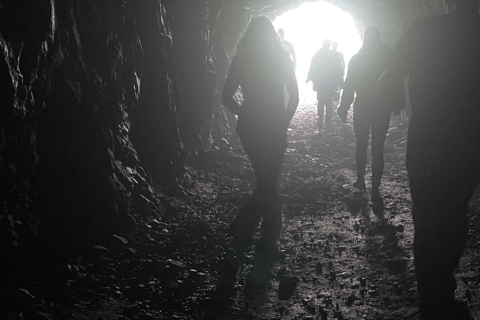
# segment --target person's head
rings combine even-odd
[[[237,54],[245,50],[260,50],[264,48],[280,45],[279,37],[272,23],[268,18],[263,16],[252,19],[245,32],[242,38],[239,42],[237,46]]]
[[[324,39],[322,43],[322,48],[330,48],[331,44],[331,41],[328,39]]]
[[[366,47],[373,46],[378,44],[381,43],[381,37],[379,29],[375,27],[372,27],[365,30],[364,37],[363,46]]]
[[[337,50],[338,46],[338,42],[337,41],[333,41],[332,44],[332,48],[335,52]]]
[[[479,0],[444,0],[444,4],[447,10],[447,12],[451,13],[455,12],[456,13],[478,14],[479,10]]]
[[[278,35],[281,36],[279,37],[283,39],[285,35],[285,33],[283,29],[281,28],[279,28],[277,32],[278,32]]]

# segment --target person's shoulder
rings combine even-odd
[[[330,57],[337,59],[340,57],[340,56],[337,51],[336,51],[329,49],[330,50],[326,50],[326,54]]]
[[[317,59],[322,57],[324,53],[322,49],[320,49],[314,54],[313,59]]]
[[[289,47],[293,47],[293,44],[290,42],[286,40],[282,40],[285,46]]]
[[[406,32],[401,36],[400,40],[402,44],[402,47],[408,46],[412,46],[428,36],[435,27],[433,26],[437,25],[442,17],[438,16],[424,19],[414,22],[411,26],[407,28]]]
[[[354,54],[350,60],[349,65],[350,67],[353,66],[357,65],[362,62],[361,61],[364,55],[362,51],[358,52],[359,53]]]
[[[336,51],[335,50],[336,55],[340,60],[344,59],[344,56],[342,52]]]

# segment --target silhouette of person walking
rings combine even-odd
[[[293,44],[285,39],[285,33],[284,29],[280,28],[278,30],[278,34],[280,37],[281,43],[285,51],[290,55],[293,62],[294,68],[295,69],[296,69],[297,63],[295,50]]]
[[[258,17],[251,21],[243,37],[239,42],[236,48],[237,52],[231,63],[223,91],[223,104],[238,116],[237,133],[250,160],[256,176],[256,191],[248,209],[237,219],[237,226],[234,232],[236,237],[241,240],[249,241],[256,226],[263,215],[262,230],[262,236],[267,245],[274,245],[279,236],[282,222],[276,184],[280,173],[287,144],[287,129],[299,102],[298,88],[292,61],[282,46],[279,38],[270,20],[265,17]],[[234,98],[234,94],[240,86],[243,97],[243,103],[238,104]],[[289,102],[285,105],[284,91],[286,86],[289,96]]]
[[[415,232],[414,250],[416,274],[422,319],[469,319],[466,307],[454,300],[455,282],[453,272],[457,266],[463,250],[466,233],[468,204],[480,180],[480,65],[480,24],[478,0],[445,0],[451,13],[438,17],[427,19],[414,24],[401,39],[395,48],[386,72],[379,84],[382,100],[387,101],[392,93],[392,89],[408,75],[412,115],[409,125],[406,164],[410,182]]]
[[[338,43],[337,41],[333,41],[331,47],[332,45],[332,51],[336,53],[339,57],[341,62],[342,69],[342,73],[340,81],[340,84],[336,89],[334,93],[334,105],[337,107],[340,99],[340,90],[343,89],[343,79],[345,72],[345,61],[344,56],[342,52],[337,51],[338,47]]]
[[[337,53],[341,60],[341,64],[343,72],[345,71],[345,61],[343,53],[338,51],[338,47],[339,45],[337,41],[333,41],[331,45],[332,46],[332,50]]]
[[[366,190],[365,173],[367,161],[367,150],[371,130],[372,142],[372,188],[371,197],[373,202],[382,201],[379,189],[384,168],[384,161],[383,152],[386,135],[390,124],[390,110],[383,106],[378,95],[377,87],[379,78],[385,72],[387,61],[391,54],[391,49],[381,41],[380,31],[376,28],[370,28],[365,31],[363,45],[359,52],[353,56],[349,64],[348,73],[345,82],[340,105],[337,112],[343,122],[347,122],[347,114],[356,94],[354,106],[353,124],[357,147],[356,152],[357,180],[353,185],[360,190]],[[403,91],[403,86],[398,90]]]
[[[323,126],[324,113],[325,115],[325,126],[328,127],[331,125],[331,120],[335,90],[343,84],[343,70],[341,64],[341,60],[338,54],[329,49],[331,44],[330,39],[325,39],[320,50],[313,56],[307,78],[306,83],[313,81],[313,88],[317,93],[318,104],[317,108],[319,119],[319,127]]]

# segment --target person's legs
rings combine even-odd
[[[242,213],[237,220],[234,235],[238,238],[243,238],[248,242],[260,220],[263,216],[262,228],[262,236],[267,239],[270,243],[274,243],[279,238],[282,223],[280,207],[277,188],[277,182],[281,169],[287,144],[285,131],[273,129],[273,131],[262,128],[250,128],[247,130],[243,130],[240,137],[246,153],[249,157],[256,176],[256,190],[250,203],[244,209]]]
[[[262,236],[266,239],[268,243],[273,245],[280,235],[281,227],[282,223],[280,203],[278,195],[277,184],[281,169],[287,144],[286,139],[286,132],[279,132],[272,135],[263,150],[264,160],[264,171],[265,173],[263,177],[264,181],[259,189],[259,193],[263,203],[262,208],[263,213],[262,232]]]
[[[334,100],[333,102],[334,96],[334,91],[330,91],[326,93],[325,94],[325,118],[326,116],[325,125],[326,127],[330,127],[331,123],[333,108]]]
[[[372,201],[381,200],[379,189],[384,168],[384,145],[390,122],[390,114],[386,112],[382,112],[384,113],[379,113],[374,116],[371,127],[372,139]]]
[[[318,123],[321,128],[323,125],[324,116],[325,110],[325,95],[322,91],[318,91],[317,94],[317,107]]]
[[[249,202],[242,210],[240,214],[237,218],[234,224],[234,236],[242,241],[249,242],[254,231],[260,221],[263,213],[258,209],[261,198],[258,190],[259,186],[262,187],[262,181],[265,181],[265,173],[262,156],[262,144],[261,137],[259,138],[252,130],[242,130],[240,137],[243,147],[251,162],[252,167],[255,173],[257,190],[255,190],[253,197]]]
[[[464,188],[460,185],[443,180],[440,172],[430,174],[410,174],[410,185],[412,194],[414,226],[415,227],[414,254],[418,291],[421,303],[421,311],[425,314],[431,314],[436,319],[444,319],[438,317],[446,312],[444,308],[451,308],[454,304],[454,294],[456,287],[453,273],[461,257],[463,250],[467,225],[466,214],[468,210],[468,202],[474,192],[474,188]],[[454,319],[447,316],[445,319]]]
[[[363,190],[366,188],[364,179],[367,161],[367,154],[368,144],[370,132],[370,118],[361,110],[355,109],[353,118],[355,138],[356,138],[356,153],[357,181],[353,184],[357,188]]]
[[[468,160],[464,155],[467,151],[461,152],[454,147],[444,148],[445,152],[433,152],[425,147],[414,146],[409,142],[407,157],[407,162],[413,206],[413,215],[415,231],[414,248],[415,266],[422,319],[462,319],[454,299],[454,294],[456,286],[453,272],[457,266],[463,251],[466,232],[468,204],[478,183],[478,176],[477,161],[472,161],[473,157]]]

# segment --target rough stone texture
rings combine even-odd
[[[227,2],[219,0],[206,2],[183,0],[176,0],[172,9],[173,17],[172,32],[174,39],[174,59],[176,75],[179,82],[180,98],[180,131],[187,150],[191,153],[201,152],[210,149],[216,140],[233,135],[234,131],[230,128],[229,121],[233,122],[233,115],[227,113],[221,105],[219,87],[223,85],[228,70],[229,60],[226,53],[235,43],[248,20],[242,19],[247,10],[241,6],[242,2]],[[229,48],[225,50],[224,43],[226,29],[230,38],[227,42]],[[242,23],[231,23],[240,18]],[[225,20],[226,16],[235,20]]]
[[[25,1],[17,1],[1,2],[2,7],[0,24],[2,56],[0,63],[0,76],[2,89],[0,96],[0,201],[1,205],[0,224],[0,242],[3,250],[29,246],[35,241],[39,231],[38,226],[40,218],[37,198],[37,175],[38,157],[37,148],[38,144],[36,135],[39,115],[36,109],[43,108],[44,87],[36,80],[42,76],[42,71],[37,68],[44,60],[43,52],[47,49],[42,46],[43,42],[52,35],[51,13],[48,1]],[[33,97],[34,92],[39,92],[39,97]]]
[[[143,53],[143,62],[141,72],[141,87],[138,107],[132,110],[132,139],[138,152],[142,164],[156,185],[172,186],[176,183],[176,179],[184,174],[185,153],[183,149],[183,144],[180,139],[179,112],[177,108],[179,99],[179,92],[172,59],[173,38],[169,28],[172,23],[171,9],[173,1],[145,0],[139,5],[138,1],[130,1],[131,7],[127,10],[135,13],[136,28]]]
[[[164,6],[158,1],[150,1],[157,6],[138,6],[135,1],[83,1],[78,0],[52,1],[25,0],[14,4],[2,0],[2,45],[6,63],[2,68],[2,81],[8,89],[2,92],[2,151],[1,166],[2,196],[1,232],[9,244],[20,247],[38,235],[57,244],[91,244],[118,227],[139,221],[141,216],[158,214],[152,191],[129,137],[130,126],[145,128],[145,115],[158,114],[166,128],[148,127],[141,134],[148,133],[160,135],[164,144],[158,143],[157,149],[161,149],[159,165],[166,164],[168,172],[175,172],[179,165],[173,160],[181,159],[181,149],[177,125],[168,121],[175,118],[175,112],[172,108],[174,97],[166,70],[168,63],[164,63],[164,68],[153,69],[156,63],[166,61],[165,56],[157,60],[146,60],[153,55],[148,33],[163,33],[164,21],[157,18],[166,15]],[[136,107],[140,99],[142,108],[130,122],[129,115]],[[141,9],[146,9],[154,15],[148,18]],[[160,78],[166,80],[155,88],[155,81]],[[142,78],[145,74],[145,91],[142,93]],[[157,48],[161,50],[164,46],[162,42]],[[145,164],[149,165],[147,153]]]

